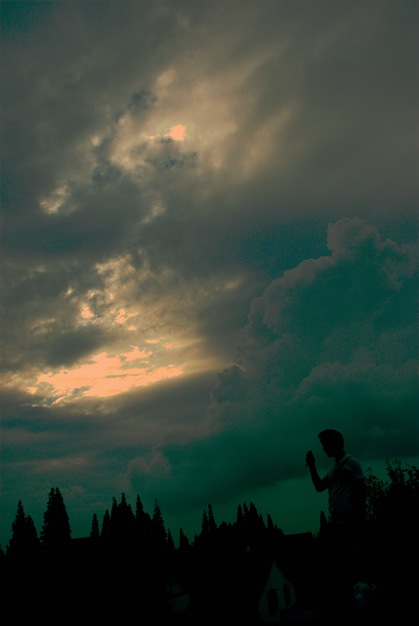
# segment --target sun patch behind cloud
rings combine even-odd
[[[184,141],[186,137],[186,128],[183,124],[179,124],[170,128],[170,129],[166,134],[166,135],[174,140],[179,141]]]

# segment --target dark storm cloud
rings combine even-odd
[[[68,363],[109,340],[110,332],[97,327],[78,327],[79,311],[78,293],[82,294],[103,284],[103,280],[97,272],[85,267],[80,271],[82,266],[73,259],[69,261],[59,259],[55,265],[48,268],[42,265],[32,267],[21,262],[14,264],[8,263],[3,266],[3,285],[2,322],[8,333],[1,333],[3,368],[19,368],[34,365]],[[70,297],[66,292],[70,284],[74,290]]]
[[[101,346],[104,342],[104,333],[99,329],[87,329],[83,328],[76,331],[72,330],[59,333],[55,336],[54,342],[49,345],[45,357],[45,363],[49,366],[63,366],[68,365],[76,361],[81,357],[89,354]]]
[[[331,255],[305,261],[272,282],[261,297],[253,301],[244,335],[249,339],[240,349],[240,365],[232,366],[219,374],[210,413],[215,421],[217,432],[205,440],[177,448],[169,447],[160,451],[160,466],[167,469],[162,476],[145,472],[143,462],[131,466],[134,485],[144,479],[161,492],[166,501],[184,497],[192,504],[203,498],[223,501],[233,493],[238,497],[251,487],[265,488],[281,480],[300,476],[303,471],[301,460],[302,450],[309,448],[316,433],[328,426],[340,429],[351,442],[353,452],[363,459],[414,456],[417,445],[412,433],[417,433],[417,331],[413,314],[409,321],[394,316],[393,307],[403,303],[406,291],[412,295],[414,276],[413,249],[381,238],[375,229],[359,219],[345,219],[329,227],[328,242]]]
[[[63,259],[77,255],[85,257],[85,262],[99,262],[118,252],[124,251],[130,238],[130,229],[143,215],[141,197],[137,187],[127,181],[117,182],[104,189],[99,185],[92,185],[88,190],[82,189],[71,196],[72,205],[69,214],[45,217],[37,216],[34,225],[34,232],[24,233],[22,240],[22,248],[26,243],[28,255],[33,248],[35,254],[46,259],[58,255]],[[12,243],[19,245],[19,240]]]
[[[211,385],[214,381],[212,373],[182,378],[182,381],[161,383],[144,390],[122,394],[110,403],[103,399],[85,399],[66,404],[55,403],[47,407],[43,406],[41,396],[4,390],[1,399],[4,441],[13,441],[9,434],[14,430],[20,434],[15,443],[25,449],[29,441],[42,452],[45,458],[53,459],[64,453],[64,447],[69,455],[77,449],[82,453],[91,453],[99,457],[103,454],[104,463],[109,448],[128,450],[147,449],[151,446],[171,440],[175,443],[179,440],[192,439],[208,432],[212,427],[206,411],[201,409],[209,402]],[[84,436],[80,441],[81,430]]]
[[[115,31],[115,19],[103,5],[100,16],[93,15],[86,3],[51,5],[51,10],[39,26],[35,21],[26,34],[24,47],[18,37],[7,40],[4,48],[2,73],[3,89],[7,96],[3,101],[4,136],[8,144],[8,151],[3,168],[6,198],[12,203],[13,212],[31,213],[35,208],[36,199],[55,187],[57,179],[73,174],[77,176],[80,166],[86,165],[85,143],[89,135],[101,129],[106,122],[109,114],[115,115],[121,106],[129,106],[138,90],[148,83],[148,77],[158,70],[158,57],[152,56],[156,66],[150,63],[150,57],[146,52],[150,39],[150,31],[143,19],[131,19],[124,27],[126,39],[117,41],[112,35]],[[122,3],[118,10],[117,21],[125,19],[126,12],[135,8],[128,3]],[[154,22],[154,36],[158,36],[159,19]],[[42,13],[42,6],[38,4],[38,11]]]

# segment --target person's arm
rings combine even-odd
[[[306,465],[309,469],[311,478],[315,489],[318,492],[322,492],[326,490],[328,486],[327,477],[321,478],[318,473],[316,467],[315,457],[311,451],[308,451],[306,457]]]

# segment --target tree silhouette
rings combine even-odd
[[[119,504],[113,495],[111,511],[109,518],[109,533],[108,535],[110,543],[115,550],[120,551],[126,551],[134,544],[136,531],[136,522],[134,514],[131,507],[127,502],[124,491],[121,495],[121,500]],[[108,524],[108,518],[104,518],[103,525]],[[108,528],[104,529],[102,525],[102,531],[108,532]]]
[[[71,538],[71,531],[68,514],[59,488],[51,488],[48,499],[47,508],[44,514],[41,536],[42,547],[45,552],[59,552],[65,550],[69,547]]]
[[[207,537],[209,533],[209,529],[208,516],[207,512],[204,508],[202,516],[201,530],[201,534],[200,536],[202,539]]]
[[[136,498],[135,521],[135,543],[137,550],[141,552],[147,549],[148,543],[152,534],[151,525],[151,518],[149,513],[145,512],[143,504],[138,494]]]
[[[136,518],[137,527],[139,527],[143,524],[145,517],[145,513],[142,501],[141,500],[139,495],[137,495],[136,500],[136,507],[135,520]]]
[[[35,554],[39,548],[39,541],[33,520],[29,515],[25,515],[22,502],[19,500],[15,519],[12,525],[12,536],[7,551],[8,556],[20,558]]]
[[[112,504],[110,516],[110,537],[113,542],[116,542],[118,535],[118,505],[115,495],[112,498]]]
[[[184,532],[182,528],[180,528],[179,535],[179,550],[182,551],[188,551],[191,547],[189,539],[187,537]]]
[[[240,505],[238,505],[236,523],[239,528],[243,527],[244,522],[244,518],[242,506]]]
[[[366,517],[368,522],[375,522],[379,516],[380,510],[386,497],[388,486],[386,482],[372,474],[371,468],[368,468],[365,479],[366,503]]]
[[[214,533],[216,531],[217,527],[214,516],[213,511],[212,505],[210,503],[208,506],[208,513],[207,517],[208,521],[208,530],[210,533]]]
[[[94,513],[93,516],[92,520],[92,524],[90,533],[90,537],[94,540],[98,540],[100,535],[99,532],[99,526],[98,519],[96,513]]]
[[[249,511],[248,507],[246,503],[243,503],[243,520],[244,524],[247,524],[249,517]]]
[[[121,497],[121,501],[118,507],[118,533],[119,539],[123,539],[124,543],[132,542],[135,532],[135,517],[130,504],[127,503],[125,493],[122,493]]]
[[[409,527],[412,531],[417,525],[419,514],[419,468],[409,465],[403,466],[399,459],[386,460],[386,472],[390,480],[385,481],[376,477],[369,467],[366,478],[367,519],[370,523],[399,529]]]
[[[172,553],[175,551],[175,546],[171,531],[169,528],[167,535],[167,547],[169,552]]]
[[[167,536],[160,506],[156,498],[155,500],[152,519],[151,522],[151,538],[152,544],[157,551],[163,551],[167,544]]]
[[[109,542],[111,538],[111,524],[109,511],[110,510],[106,509],[103,517],[101,531],[101,539],[106,542]]]

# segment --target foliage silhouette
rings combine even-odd
[[[40,544],[33,519],[29,515],[25,515],[22,502],[19,499],[17,510],[16,517],[12,525],[12,536],[8,546],[7,553],[8,557],[21,558],[38,553],[40,548]]]
[[[315,612],[321,580],[318,565],[321,555],[322,536],[328,530],[325,515],[321,511],[319,532],[314,535],[286,536],[267,513],[265,521],[253,502],[238,504],[235,522],[216,524],[211,503],[203,512],[201,532],[190,541],[181,528],[176,549],[170,529],[166,529],[160,504],[155,500],[152,515],[145,511],[140,496],[135,499],[135,514],[123,492],[119,503],[113,496],[111,507],[104,512],[100,532],[98,516],[93,514],[90,536],[72,540],[69,518],[59,488],[51,488],[39,539],[31,516],[25,514],[23,503],[19,500],[9,545],[0,562],[5,602],[17,608],[21,595],[27,598],[28,619],[41,615],[45,623],[50,615],[49,598],[63,593],[71,594],[73,618],[90,613],[97,619],[108,618],[123,619],[135,617],[147,624],[190,624],[199,622],[203,613],[215,623],[220,616],[238,626],[257,624],[258,573],[274,558],[280,563],[296,587],[299,604]],[[360,548],[360,579],[378,586],[376,619],[400,620],[400,611],[415,594],[413,582],[405,563],[406,555],[417,555],[419,518],[419,470],[413,466],[404,466],[398,459],[386,463],[388,481],[379,480],[369,469],[366,476],[367,520],[364,540]],[[187,609],[179,613],[173,612],[173,597],[178,601],[190,598]],[[100,597],[111,600],[111,604],[101,601],[95,589],[100,589]]]
[[[98,518],[95,512],[93,515],[92,521],[92,525],[90,533],[90,537],[94,540],[96,541],[100,538]]]
[[[69,548],[71,537],[71,531],[69,519],[62,495],[58,488],[51,488],[48,499],[47,508],[44,514],[43,526],[41,532],[41,542],[43,551],[51,553],[58,553],[66,550]]]

